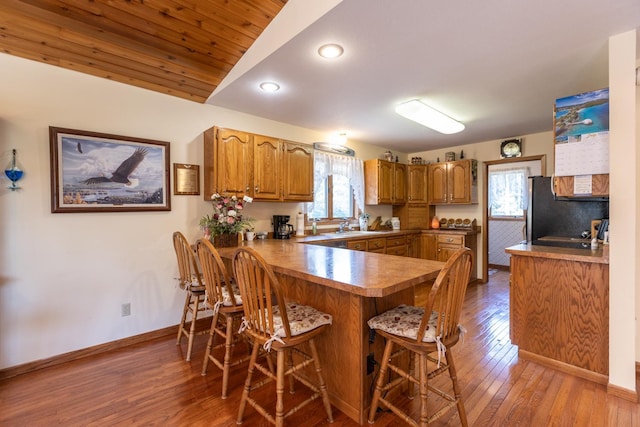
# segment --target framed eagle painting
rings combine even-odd
[[[170,169],[169,142],[54,127],[50,127],[51,181],[51,211],[55,213],[88,212],[145,211],[171,211],[169,184]]]

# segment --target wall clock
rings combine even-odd
[[[500,150],[500,157],[503,158],[520,157],[522,154],[522,139],[509,139],[511,140],[506,140],[501,143]]]

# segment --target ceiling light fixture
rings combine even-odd
[[[273,92],[277,91],[281,88],[280,87],[277,83],[273,82],[264,82],[260,84],[260,87],[263,91],[268,92]]]
[[[340,57],[344,52],[343,47],[337,44],[325,44],[318,49],[318,54],[324,58],[328,58],[328,59]]]
[[[465,129],[465,125],[438,111],[418,100],[415,99],[410,101],[397,105],[395,109],[396,113],[406,118],[444,134],[450,134],[457,133]]]

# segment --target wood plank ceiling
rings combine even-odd
[[[288,0],[0,0],[0,52],[46,63],[198,102],[203,103],[282,8]]]

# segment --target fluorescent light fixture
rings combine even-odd
[[[457,133],[465,129],[465,125],[436,110],[420,101],[416,99],[395,106],[395,111],[400,115],[411,120],[444,134],[450,134]]]
[[[268,92],[273,92],[277,91],[281,88],[280,87],[277,83],[273,82],[264,82],[260,84],[260,87],[263,91]]]
[[[343,47],[337,44],[325,44],[318,49],[318,54],[324,58],[336,58],[342,55],[344,51]]]

